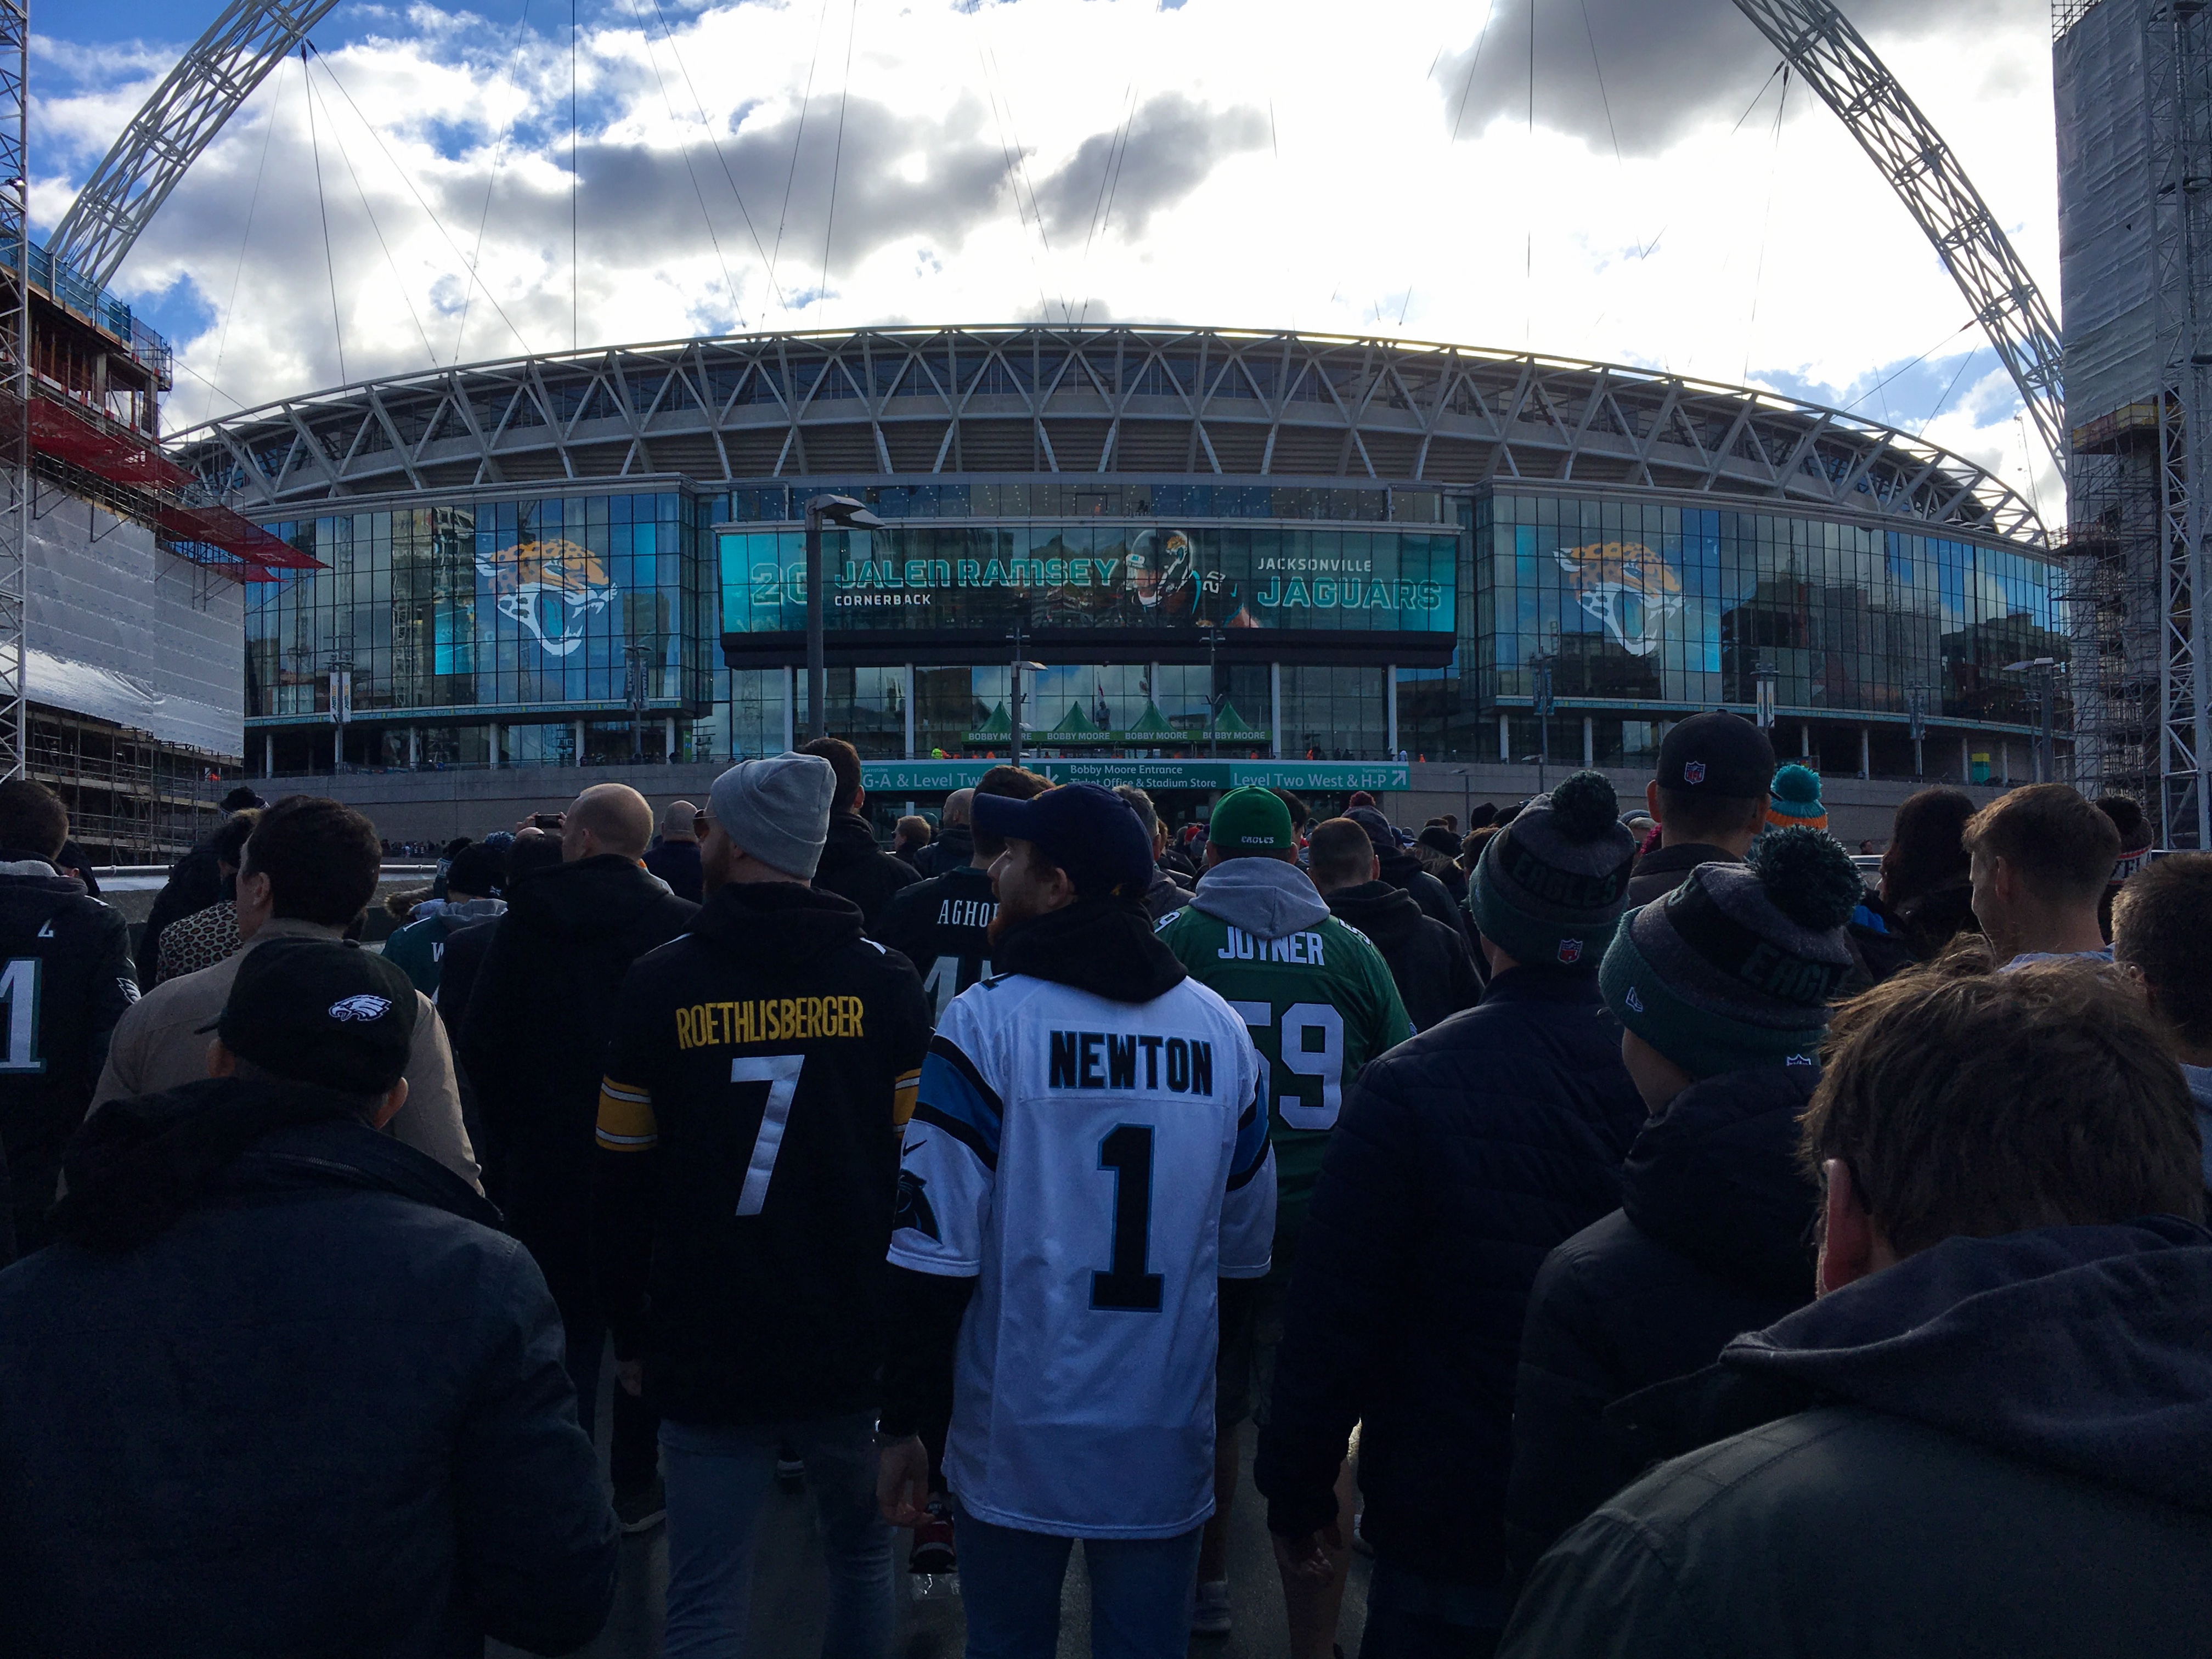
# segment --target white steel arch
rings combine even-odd
[[[99,287],[107,287],[137,239],[179,180],[233,113],[313,25],[332,10],[337,0],[230,0],[218,18],[181,58],[125,127],[58,225],[48,244],[50,253]]]
[[[2045,446],[2063,472],[2067,446],[2061,341],[2057,322],[2028,271],[1948,144],[1832,0],[1735,0],[1735,3],[1841,119],[1931,241],[2014,381]]]

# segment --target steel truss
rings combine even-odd
[[[2060,334],[2052,314],[2025,265],[1944,140],[1832,0],[1736,0],[1736,4],[1842,120],[1929,239],[2018,387],[2040,438],[2063,476],[2067,448]]]
[[[25,628],[29,543],[34,506],[27,417],[31,355],[27,150],[28,0],[0,0],[0,260],[5,260],[13,285],[0,309],[0,382],[11,395],[0,423],[0,780],[23,775],[27,749]]]
[[[337,0],[234,0],[179,62],[123,131],[56,228],[48,245],[51,253],[100,288],[110,283],[133,244],[181,177],[239,106],[315,24],[332,9]]]
[[[2195,600],[2203,588],[2212,491],[2212,19],[2200,0],[2152,0],[2146,16],[2148,149],[2153,197],[2152,252],[2160,376],[2157,398],[2162,656],[2158,754],[2160,824],[2163,845],[2212,848],[2212,730],[2204,617]]]

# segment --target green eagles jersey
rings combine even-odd
[[[1194,977],[1222,997],[1245,1022],[1261,1056],[1277,1164],[1278,1206],[1273,1261],[1278,1273],[1289,1269],[1330,1133],[1338,1121],[1346,1092],[1367,1061],[1414,1034],[1384,959],[1365,935],[1332,915],[1273,940],[1262,940],[1190,904],[1163,921],[1158,934]]]

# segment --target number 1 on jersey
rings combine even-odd
[[[38,957],[10,959],[0,973],[0,1001],[4,1001],[7,1010],[5,1056],[0,1060],[0,1073],[44,1073],[45,1062],[34,1054],[39,1006],[39,981],[41,962]]]
[[[1112,1171],[1115,1186],[1109,1271],[1093,1271],[1091,1306],[1097,1310],[1159,1312],[1163,1304],[1164,1275],[1147,1272],[1155,1134],[1152,1126],[1123,1124],[1110,1131],[1099,1144],[1099,1168]]]
[[[739,1057],[732,1060],[732,1083],[767,1083],[767,1098],[735,1213],[741,1218],[762,1213],[805,1060],[803,1054]]]

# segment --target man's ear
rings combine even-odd
[[[1663,823],[1661,810],[1660,789],[1657,782],[1654,780],[1647,782],[1645,794],[1647,810],[1655,823]]]
[[[237,1062],[236,1058],[218,1036],[211,1037],[207,1052],[207,1074],[211,1078],[230,1077],[235,1073]]]
[[[1816,1292],[1823,1296],[1868,1276],[1883,1264],[1879,1261],[1875,1233],[1871,1216],[1859,1195],[1847,1165],[1840,1159],[1829,1159],[1822,1165],[1826,1188],[1823,1206],[1823,1227],[1817,1272]]]
[[[409,1086],[406,1079],[404,1076],[386,1092],[382,1103],[373,1115],[372,1126],[380,1129],[389,1123],[404,1105],[408,1097]]]

